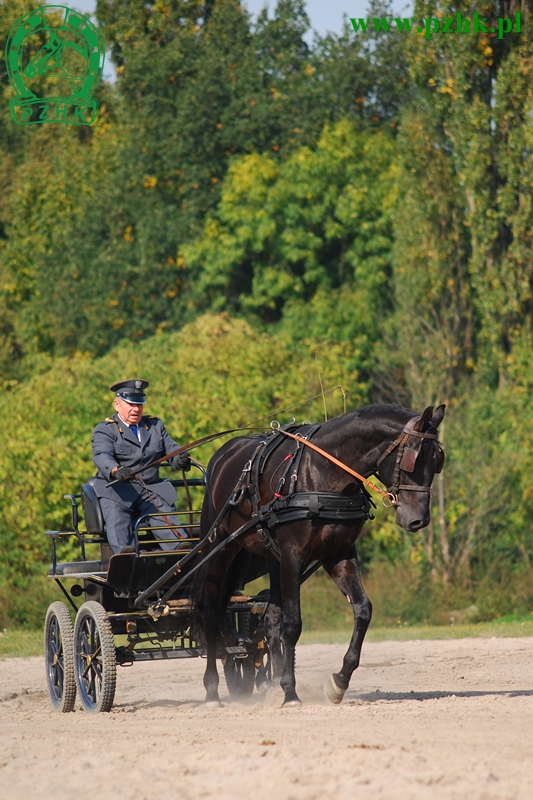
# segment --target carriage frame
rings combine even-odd
[[[130,666],[136,662],[199,657],[205,655],[205,648],[195,637],[192,581],[180,580],[181,587],[172,593],[176,575],[182,572],[180,562],[193,551],[201,555],[202,542],[199,537],[200,511],[193,508],[189,487],[207,488],[204,468],[193,462],[201,476],[170,480],[175,487],[185,489],[188,509],[175,511],[179,524],[189,535],[173,550],[162,550],[158,544],[170,540],[155,539],[146,515],[137,519],[134,528],[135,544],[131,552],[113,554],[107,541],[102,513],[90,479],[77,494],[63,495],[70,502],[71,528],[63,530],[49,530],[44,533],[51,543],[52,563],[47,573],[63,593],[63,601],[52,602],[47,611],[44,629],[46,678],[52,706],[59,712],[73,711],[77,695],[87,712],[110,712],[115,697],[117,666]],[[219,646],[218,657],[222,659],[230,696],[240,698],[251,695],[256,687],[261,691],[269,686],[269,656],[264,631],[264,619],[268,603],[268,591],[253,596],[235,593],[228,604],[225,631]],[[58,549],[73,538],[79,548],[79,560],[58,562]],[[160,531],[174,527],[162,518],[156,528]],[[100,550],[100,559],[88,559],[88,550]],[[84,603],[79,607],[75,601],[83,595]],[[249,580],[259,576],[257,569]],[[147,515],[158,519],[161,514]]]

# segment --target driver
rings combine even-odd
[[[166,455],[179,447],[168,434],[162,421],[156,417],[142,415],[146,398],[144,391],[149,385],[146,380],[135,379],[118,382],[109,387],[115,394],[114,403],[115,413],[97,425],[93,431],[92,442],[93,460],[98,470],[93,486],[99,499],[106,525],[108,541],[114,553],[133,552],[134,538],[133,526],[136,519],[147,514],[163,514],[166,519],[161,516],[147,518],[152,527],[170,524],[177,527],[152,531],[157,539],[169,539],[178,541],[187,535],[185,531],[179,528],[175,515],[174,503],[177,499],[176,491],[170,481],[160,479],[158,467],[148,469],[132,480],[132,472]],[[189,470],[191,465],[190,453],[184,452],[168,460],[174,469]],[[178,545],[172,542],[160,542],[160,547],[165,550],[173,550]],[[111,487],[105,485],[114,480],[119,481]]]

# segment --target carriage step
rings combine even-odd
[[[80,561],[76,562],[57,563],[54,570],[53,565],[50,566],[47,573],[49,577],[62,577],[79,578],[89,575],[99,577],[104,577],[108,574],[103,568],[103,563],[100,561]]]
[[[201,654],[197,648],[163,648],[127,651],[123,646],[116,649],[117,664],[122,665],[128,665],[135,661],[148,661],[174,659],[184,658],[199,657]]]

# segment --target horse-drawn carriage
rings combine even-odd
[[[371,617],[371,605],[362,585],[355,545],[366,520],[371,518],[369,486],[394,508],[397,524],[414,533],[430,523],[431,483],[445,462],[437,430],[444,416],[444,406],[426,408],[422,414],[395,406],[368,406],[319,425],[271,425],[271,432],[236,437],[219,449],[200,478],[173,482],[184,487],[209,484],[200,518],[189,502],[181,523],[189,532],[173,551],[160,550],[145,517],[137,521],[133,551],[112,555],[106,540],[102,514],[90,481],[82,487],[81,495],[67,495],[72,507],[72,530],[46,532],[52,543],[53,562],[49,572],[77,613],[74,627],[65,603],[53,603],[48,610],[45,627],[46,668],[52,704],[60,711],[72,710],[77,689],[84,707],[90,711],[108,711],[113,703],[117,666],[144,660],[207,656],[204,684],[208,703],[219,704],[216,658],[222,658],[229,691],[234,695],[250,694],[254,688],[268,685],[270,669],[284,690],[286,705],[299,703],[295,685],[295,648],[301,631],[300,584],[322,565],[352,606],[355,628],[341,669],[323,687],[329,701],[340,704],[359,661],[361,649]],[[57,543],[65,537],[76,537],[82,559],[58,564],[56,556]],[[269,573],[270,595],[244,596],[235,593],[255,578]],[[200,607],[202,616],[202,645],[193,628],[195,613]],[[100,561],[86,559],[86,547],[99,545]],[[79,530],[78,502],[81,498],[86,531]],[[368,479],[375,474],[388,489],[381,489]],[[84,594],[86,602],[77,610],[73,598]],[[77,581],[68,591],[62,583],[67,580]],[[197,444],[223,434],[216,434],[191,444]]]
[[[154,519],[150,525],[146,517],[139,518],[134,527],[135,544],[131,551],[113,555],[107,540],[102,512],[90,479],[77,494],[64,495],[71,505],[71,529],[46,532],[52,547],[52,563],[47,575],[58,584],[66,601],[52,603],[47,612],[45,624],[45,657],[48,688],[54,709],[65,712],[73,710],[77,693],[84,708],[89,712],[110,711],[114,700],[117,666],[129,666],[135,662],[197,657],[205,654],[193,631],[193,578],[174,590],[180,562],[199,545],[199,512],[193,508],[189,488],[205,488],[205,472],[199,465],[193,464],[200,473],[199,477],[172,480],[173,485],[185,489],[187,508],[177,512],[180,524],[187,534],[175,550],[162,550],[159,546],[165,539],[154,540]],[[262,624],[267,602],[264,594],[253,597],[236,594],[230,599],[221,656],[230,695],[241,697],[252,693],[255,685],[266,685],[265,645]],[[72,540],[76,543],[80,558],[65,562],[58,561],[58,550]],[[155,519],[160,532],[171,527],[166,519]],[[97,551],[99,557],[96,561],[89,557],[89,550]],[[76,614],[74,625],[67,603]],[[79,608],[75,600],[83,597],[85,601]],[[80,523],[80,503],[84,525]]]

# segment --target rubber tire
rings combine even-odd
[[[74,653],[76,682],[80,699],[85,710],[91,713],[109,712],[113,704],[116,687],[116,652],[112,630],[105,610],[101,604],[95,601],[88,601],[81,606],[77,615],[74,628]],[[89,656],[92,660],[87,667]]]
[[[74,663],[74,630],[68,608],[64,603],[57,601],[50,605],[47,611],[44,628],[44,650],[47,685],[52,705],[55,711],[65,713],[73,711],[76,697],[76,687]]]
[[[253,656],[250,655],[244,658],[239,658],[232,654],[227,654],[224,666],[224,673],[228,690],[231,697],[237,699],[247,697],[252,695],[254,690],[256,670]],[[237,620],[237,628],[239,633],[246,637],[250,636],[251,626],[251,612],[236,612]]]

